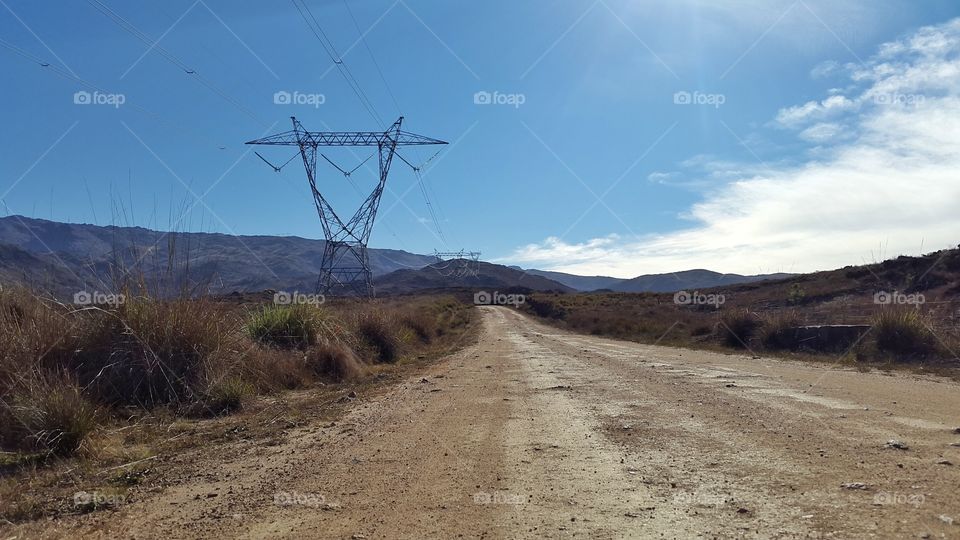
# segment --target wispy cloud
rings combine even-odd
[[[960,192],[957,172],[960,168],[960,18],[941,25],[923,28],[901,40],[882,45],[877,54],[864,63],[841,68],[852,83],[849,89],[830,91],[823,99],[779,110],[774,122],[781,128],[795,130],[799,138],[815,144],[829,142],[833,145],[801,164],[770,164],[768,169],[698,156],[686,165],[709,161],[717,179],[728,175],[728,181],[708,193],[686,213],[695,225],[685,230],[628,239],[613,235],[578,243],[567,243],[553,238],[517,249],[508,259],[517,264],[578,273],[624,276],[702,267],[731,272],[808,271],[858,263],[880,256],[879,245],[890,255],[954,246],[960,241],[960,212],[955,211]],[[653,182],[674,180],[661,174],[650,176]]]

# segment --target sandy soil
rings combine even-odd
[[[341,421],[299,427],[277,445],[243,445],[216,458],[190,457],[199,472],[114,510],[9,529],[10,536],[186,538],[960,538],[960,384],[906,374],[863,373],[818,365],[643,345],[564,333],[536,323],[509,309],[483,307],[484,327],[480,341],[384,393],[360,397]],[[888,447],[895,438],[907,449]]]

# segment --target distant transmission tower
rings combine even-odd
[[[308,132],[295,117],[291,117],[293,130],[247,142],[252,145],[297,146],[303,161],[326,240],[317,287],[318,291],[324,294],[339,294],[351,291],[362,296],[375,296],[367,248],[373,225],[393,158],[398,146],[445,145],[444,141],[402,131],[401,126],[404,119],[402,115],[390,128],[383,132]],[[316,182],[317,148],[322,146],[336,147],[377,146],[379,156],[379,182],[350,220],[344,223],[318,189]]]
[[[437,269],[442,275],[456,277],[476,277],[479,272],[479,264],[480,252],[467,252],[463,250],[455,252],[440,252],[435,250],[434,255],[439,261],[448,263],[444,265],[437,265]]]

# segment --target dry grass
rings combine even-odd
[[[403,325],[412,330],[418,339],[425,344],[430,344],[437,335],[438,325],[435,314],[420,311],[406,316],[401,321]]]
[[[938,351],[938,341],[930,329],[932,324],[917,309],[884,309],[874,318],[873,325],[877,349],[884,353],[890,353],[900,360],[907,360],[929,356]]]
[[[739,310],[728,311],[723,313],[718,329],[719,334],[724,345],[734,348],[749,348],[750,344],[761,324],[757,315],[746,309],[737,309]]]
[[[401,339],[397,325],[393,323],[394,319],[381,310],[358,312],[353,321],[353,328],[358,338],[361,348],[374,363],[394,363],[399,359],[401,352]]]
[[[362,377],[366,371],[366,367],[354,351],[341,341],[326,341],[306,351],[306,365],[318,376],[329,378],[339,382],[356,380]]]
[[[318,381],[335,382],[359,380],[369,371],[367,364],[392,364],[433,345],[445,345],[460,333],[473,314],[467,305],[450,298],[408,299],[391,302],[342,301],[330,308],[305,305],[281,306],[263,304],[234,306],[208,298],[182,298],[162,301],[143,295],[125,294],[126,301],[117,305],[80,308],[45,298],[24,289],[0,290],[0,442],[4,449],[66,455],[80,451],[100,422],[115,419],[120,410],[167,408],[174,414],[216,416],[241,410],[258,394],[306,387]]]
[[[296,348],[303,349],[316,344],[323,325],[324,313],[316,306],[305,304],[294,305],[269,305],[252,314],[247,322],[246,330],[251,339],[260,343],[283,348]]]
[[[766,350],[787,350],[794,351],[799,349],[801,344],[797,336],[796,328],[802,325],[802,318],[796,311],[785,311],[764,316],[760,333],[760,342]]]
[[[42,373],[33,372],[20,377],[4,398],[0,418],[0,437],[6,447],[57,455],[67,455],[75,453],[85,445],[97,427],[100,414],[99,408],[89,400],[73,378],[66,374]]]

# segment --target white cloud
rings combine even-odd
[[[938,26],[924,28],[905,39],[881,46],[879,54],[849,73],[861,87],[849,97],[838,95],[780,111],[777,117],[781,124],[803,129],[800,137],[828,140],[842,133],[844,137],[816,159],[799,165],[778,164],[769,171],[725,163],[726,171],[740,171],[741,177],[712,192],[687,212],[696,224],[689,229],[637,238],[610,236],[572,244],[556,238],[518,249],[508,260],[526,266],[590,275],[603,274],[625,277],[703,267],[729,272],[810,271],[866,262],[885,256],[956,246],[960,239],[960,178],[960,19]],[[720,164],[724,163],[708,156],[696,156],[690,162]]]
[[[672,179],[676,178],[677,174],[672,172],[665,172],[655,171],[648,176],[648,181],[659,184],[668,184]]]
[[[806,129],[799,134],[801,138],[810,142],[819,143],[826,143],[843,135],[843,125],[836,123],[818,123]]]
[[[825,119],[855,109],[859,104],[842,95],[833,95],[819,102],[810,101],[802,105],[781,109],[778,114],[776,119],[778,123],[786,127],[795,128],[809,121]]]
[[[838,72],[840,68],[840,64],[832,59],[821,63],[814,67],[811,71],[811,77],[816,78],[814,79],[828,77]]]

